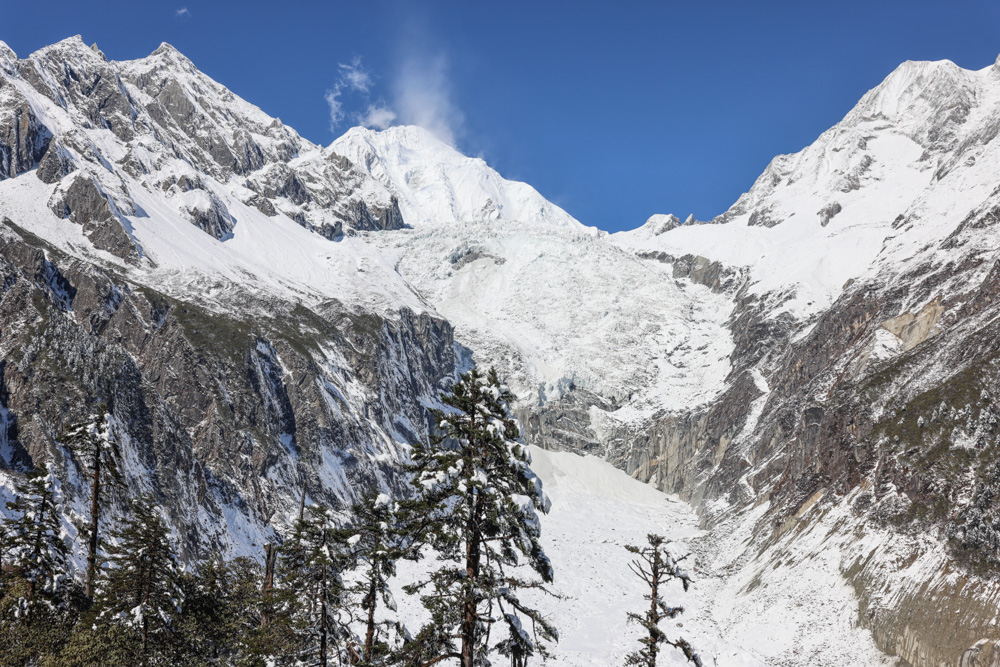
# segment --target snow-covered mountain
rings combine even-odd
[[[979,664],[998,637],[989,601],[998,589],[984,573],[1000,559],[995,407],[1000,267],[1000,193],[994,177],[1000,164],[1000,65],[973,72],[945,63],[904,63],[842,120],[796,155],[779,156],[731,209],[707,224],[658,214],[634,231],[610,235],[582,224],[526,184],[505,180],[481,159],[467,157],[420,128],[355,129],[322,148],[214,82],[168,44],[139,60],[118,63],[73,37],[21,59],[0,42],[0,481],[40,461],[54,466],[73,508],[66,520],[71,535],[84,514],[76,461],[56,441],[69,424],[109,411],[129,454],[128,483],[159,492],[190,559],[218,546],[252,556],[287,523],[302,494],[338,507],[372,484],[400,492],[397,474],[408,445],[426,436],[437,392],[470,362],[498,366],[521,398],[518,412],[530,442],[552,449],[587,451],[694,505],[706,529],[699,557],[735,611],[705,606],[701,617],[743,639],[737,648],[705,635],[739,664],[811,664],[833,646],[847,665],[856,647],[827,641],[850,618],[881,648],[913,665]],[[838,581],[830,623],[813,614],[777,639],[772,654],[747,646],[757,631],[736,615],[794,615],[794,595],[815,596]],[[800,584],[762,594],[760,586],[780,589],[784,567]],[[566,462],[556,468],[597,474]]]
[[[971,664],[992,651],[994,581],[980,577],[996,564],[995,466],[1000,454],[994,433],[996,340],[1000,193],[994,176],[1000,163],[1000,64],[973,73],[948,62],[907,62],[866,95],[846,117],[800,153],[776,157],[755,184],[730,210],[709,223],[667,224],[658,216],[637,230],[614,235],[611,242],[731,293],[734,305],[729,325],[736,341],[726,388],[708,409],[666,416],[642,435],[608,448],[608,454],[637,475],[699,499],[726,498],[729,508],[766,503],[773,535],[820,533],[842,553],[839,568],[859,593],[859,622],[872,630],[881,648],[914,664]],[[728,291],[718,277],[739,275]],[[781,552],[770,545],[770,562],[781,563]]]
[[[481,159],[464,156],[428,131],[416,126],[397,126],[380,132],[356,126],[334,142],[327,151],[346,157],[399,197],[401,209],[408,224],[415,226],[437,225],[477,221],[517,221],[564,228],[575,231],[584,231],[584,227],[563,210],[546,200],[528,184],[504,179]],[[592,228],[586,231],[597,235],[597,230]]]
[[[666,231],[659,215],[634,231],[615,234],[615,243],[638,250],[703,256],[733,268],[747,268],[753,293],[789,296],[779,307],[802,319],[824,312],[842,294],[848,281],[874,278],[881,273],[932,261],[944,267],[951,260],[937,247],[969,214],[995,200],[994,173],[1000,160],[1000,147],[991,142],[1000,128],[1000,63],[976,72],[964,70],[950,62],[906,62],[866,95],[844,119],[799,153],[777,156],[753,185],[728,211],[707,224],[678,224]]]

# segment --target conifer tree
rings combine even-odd
[[[207,664],[220,664],[233,653],[238,635],[235,617],[239,612],[232,603],[235,582],[230,566],[217,552],[200,563],[196,571],[183,573],[179,579],[184,602],[177,626],[179,636],[177,657],[182,664],[202,663]]]
[[[102,498],[102,487],[107,484],[106,479],[120,484],[120,477],[117,466],[120,455],[113,417],[107,413],[102,417],[95,417],[88,421],[70,427],[61,442],[79,456],[88,475],[91,489],[87,553],[87,567],[85,579],[85,596],[93,601],[98,561],[99,535],[99,520]]]
[[[257,590],[257,618],[248,620],[251,625],[243,636],[244,651],[248,657],[243,663],[250,665],[281,664],[294,662],[304,643],[300,630],[301,622],[299,591],[294,587],[295,577],[294,567],[285,559],[292,554],[269,544],[265,556],[265,575],[259,580]],[[282,560],[278,564],[279,554]]]
[[[404,589],[410,594],[418,593],[432,620],[405,649],[407,663],[426,667],[453,658],[463,667],[477,667],[488,663],[487,655],[494,651],[508,657],[514,666],[526,665],[529,656],[545,655],[545,642],[557,640],[556,630],[540,613],[521,602],[517,590],[528,587],[542,589],[553,577],[552,567],[539,542],[540,523],[535,510],[548,511],[548,503],[538,479],[529,468],[530,456],[508,407],[514,398],[492,368],[485,377],[476,369],[465,374],[442,399],[448,410],[434,412],[438,432],[428,444],[415,446],[411,470],[417,496],[406,504],[407,525],[436,551],[440,566],[424,579]],[[496,626],[505,637],[491,646],[491,635]],[[538,576],[522,576],[524,564]]]
[[[126,636],[132,636],[144,661],[150,662],[168,655],[177,631],[176,624],[184,598],[179,583],[180,572],[167,527],[156,508],[154,496],[144,493],[133,502],[130,515],[120,529],[112,531],[106,558],[108,567],[103,568],[98,579],[97,604],[99,624],[112,627],[107,629],[114,633],[124,629]]]
[[[672,581],[680,581],[687,592],[692,580],[679,564],[687,557],[675,558],[668,549],[669,542],[659,535],[649,534],[647,538],[649,546],[639,547],[628,545],[626,549],[639,557],[629,564],[630,569],[647,584],[650,592],[643,597],[651,604],[645,614],[628,613],[628,620],[642,627],[648,635],[639,640],[643,647],[638,651],[628,655],[625,664],[630,666],[656,667],[661,645],[671,646],[682,652],[686,659],[699,667],[703,667],[700,658],[685,639],[670,640],[658,625],[662,620],[675,618],[684,611],[682,607],[671,607],[663,597],[666,585]]]
[[[171,658],[178,665],[266,665],[268,656],[274,653],[270,644],[264,642],[258,634],[261,626],[262,593],[260,587],[262,577],[260,565],[251,559],[243,557],[226,560],[218,553],[214,553],[200,563],[195,571],[182,574],[179,580],[184,602],[177,624],[177,639]]]
[[[281,571],[281,585],[294,596],[291,618],[301,637],[300,659],[326,667],[332,656],[345,653],[350,635],[346,619],[340,614],[344,585],[341,575],[344,564],[345,545],[342,533],[335,527],[329,510],[325,507],[311,506],[306,508],[303,517],[298,521],[290,538],[282,547],[279,563]]]
[[[351,524],[345,531],[351,535],[348,539],[350,568],[361,572],[360,578],[348,588],[346,600],[349,608],[358,607],[362,611],[363,640],[357,650],[360,665],[367,667],[386,664],[392,650],[400,645],[407,632],[400,623],[377,619],[379,607],[395,612],[396,606],[388,581],[396,574],[396,562],[402,558],[417,559],[418,551],[401,531],[395,505],[387,495],[370,490],[352,508]]]
[[[67,548],[63,539],[56,495],[55,477],[42,468],[31,472],[15,484],[15,501],[7,503],[8,516],[3,522],[2,531],[4,572],[0,573],[0,666],[30,664],[57,651],[68,636],[77,616],[81,601],[74,581],[67,571]]]
[[[276,633],[270,634],[264,621],[265,606],[263,584],[263,574],[261,566],[251,558],[239,557],[226,563],[228,574],[226,581],[227,591],[225,599],[226,603],[228,632],[231,636],[232,656],[231,663],[241,665],[265,665],[264,656],[273,653],[275,648],[282,646],[282,636]]]
[[[53,600],[60,594],[60,586],[66,578],[68,548],[63,540],[55,494],[56,478],[43,467],[29,473],[15,484],[15,500],[6,504],[10,517],[4,522],[10,554],[8,558],[14,574],[28,583],[26,610],[30,614],[30,606],[41,597]]]

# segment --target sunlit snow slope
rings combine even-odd
[[[750,287],[756,294],[772,294],[774,313],[787,312],[798,318],[807,318],[827,309],[852,281],[904,270],[932,259],[943,267],[960,253],[938,246],[968,216],[997,197],[994,174],[1000,166],[1000,144],[994,140],[1000,123],[1000,64],[977,71],[964,70],[949,61],[909,62],[900,66],[878,86],[867,93],[842,121],[797,154],[776,156],[751,189],[724,214],[708,223],[663,226],[663,216],[653,216],[643,227],[611,236],[619,246],[639,251],[657,250],[676,256],[691,254],[749,270]]]
[[[643,584],[627,567],[633,557],[623,545],[644,545],[647,533],[658,533],[674,541],[672,547],[679,556],[692,552],[688,561],[695,583],[686,594],[677,582],[669,586],[669,601],[686,609],[683,615],[662,625],[669,638],[684,637],[697,649],[706,667],[763,667],[767,665],[824,665],[828,667],[873,667],[892,664],[878,652],[867,632],[852,625],[856,598],[820,554],[797,554],[801,560],[773,575],[764,571],[764,587],[749,591],[746,580],[759,572],[751,566],[740,572],[734,563],[744,551],[756,512],[735,519],[726,538],[707,536],[699,528],[693,507],[637,481],[598,458],[531,448],[533,467],[552,502],[552,511],[542,517],[542,542],[556,572],[552,591],[562,598],[540,596],[532,602],[541,609],[550,610],[561,639],[553,648],[552,666],[573,667],[622,665],[625,655],[639,648],[640,630],[626,621],[628,611],[640,613],[645,609]],[[421,612],[415,600],[401,594],[397,596],[404,619],[420,619]],[[427,565],[404,563],[399,582],[411,579]],[[683,656],[666,650],[662,665],[685,665]],[[778,584],[791,577],[801,582],[785,589]],[[809,606],[798,606],[801,596],[808,596]],[[774,572],[773,563],[759,567]]]
[[[356,128],[330,146],[360,166],[400,198],[402,213],[414,228],[370,236],[368,240],[381,246],[403,277],[456,326],[456,338],[472,350],[475,361],[496,365],[511,381],[522,400],[541,403],[560,396],[571,387],[586,389],[627,408],[616,416],[631,421],[665,408],[697,405],[711,399],[724,386],[732,340],[724,326],[732,302],[702,286],[675,281],[669,267],[642,260],[608,242],[606,234],[582,225],[525,184],[504,180],[481,160],[466,157],[419,127],[398,127],[380,132]]]

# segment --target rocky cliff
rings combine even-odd
[[[583,226],[527,185],[510,181],[418,128],[355,129],[323,149],[208,78],[168,44],[139,61],[116,62],[74,37],[21,59],[0,42],[0,488],[31,465],[55,466],[69,505],[68,531],[75,531],[85,515],[79,465],[58,437],[73,422],[109,415],[126,453],[127,492],[156,491],[190,560],[216,548],[252,556],[286,527],[302,496],[340,508],[369,485],[400,492],[399,466],[409,444],[426,437],[437,394],[468,363],[497,365],[521,397],[518,412],[528,440],[547,447],[600,454],[641,480],[688,499],[702,512],[709,535],[741,526],[751,537],[732,566],[747,575],[747,596],[772,572],[809,562],[819,544],[836,555],[836,575],[857,591],[857,622],[870,629],[882,649],[915,666],[996,664],[995,570],[1000,563],[1000,474],[996,419],[1000,269],[1000,191],[994,181],[1000,162],[1000,67],[970,73],[949,63],[905,63],[840,122],[799,154],[777,157],[748,192],[710,224],[657,215],[636,231],[613,235]]]

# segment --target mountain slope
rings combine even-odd
[[[504,179],[481,159],[466,157],[432,135],[429,131],[413,126],[398,126],[380,132],[360,127],[352,128],[329,147],[328,152],[345,156],[398,196],[401,208],[408,223],[417,226],[436,224],[510,220],[562,227],[575,231],[584,231],[584,227],[564,211],[546,200],[528,184]]]
[[[954,258],[939,252],[934,258],[925,253],[943,241],[965,217],[992,200],[994,187],[991,175],[1000,163],[1000,148],[992,140],[1000,129],[1000,65],[970,73],[946,61],[903,64],[882,83],[864,96],[847,117],[798,154],[777,156],[749,191],[711,224],[679,225],[664,233],[655,219],[639,229],[614,235],[615,242],[627,248],[678,255],[697,254],[731,267],[747,267],[753,293],[784,297],[779,307],[802,319],[824,312],[841,294],[847,281],[874,278],[883,270],[898,271],[902,265],[933,261],[945,265]]]
[[[86,513],[79,462],[56,443],[70,424],[109,416],[127,454],[129,489],[157,491],[173,523],[184,559],[192,561],[215,549],[254,556],[291,520],[302,496],[340,508],[370,485],[399,492],[398,467],[409,443],[426,436],[429,407],[462,364],[449,326],[401,278],[377,250],[356,237],[360,231],[402,225],[395,199],[341,156],[331,156],[202,74],[166,44],[144,59],[119,64],[74,37],[21,59],[0,45],[0,177],[0,311],[0,408],[3,412],[0,468],[13,472],[48,463],[65,482],[67,534],[77,535]],[[110,521],[128,506],[125,495],[116,499]]]
[[[528,440],[546,448],[594,452],[638,479],[690,501],[707,528],[696,553],[733,609],[701,607],[698,618],[738,638],[743,647],[706,642],[754,660],[813,665],[849,621],[869,629],[879,648],[914,665],[968,664],[991,651],[998,637],[991,602],[999,592],[990,574],[1000,561],[997,415],[1000,303],[999,189],[1000,67],[968,72],[948,63],[906,63],[866,96],[844,120],[798,154],[778,157],[729,211],[707,224],[657,215],[636,231],[612,235],[582,225],[526,184],[510,181],[417,128],[355,129],[323,149],[214,82],[168,44],[137,61],[115,62],[73,37],[22,59],[0,42],[0,486],[28,467],[45,462],[65,481],[67,535],[76,535],[85,514],[78,462],[57,443],[69,423],[109,415],[129,456],[128,487],[158,492],[189,561],[217,548],[258,557],[265,541],[279,539],[303,496],[341,508],[368,485],[402,493],[398,470],[410,444],[427,436],[436,396],[467,364],[496,365],[523,399],[517,408]],[[760,630],[741,616],[792,620],[772,653],[740,653]],[[829,587],[835,614],[795,611],[789,593],[817,600]],[[861,654],[838,644],[842,665]]]
[[[784,536],[824,532],[829,543],[847,546],[839,568],[859,593],[859,621],[872,630],[881,648],[915,665],[970,663],[992,652],[996,637],[991,600],[995,598],[995,465],[1000,456],[994,431],[997,304],[1000,240],[995,231],[1000,202],[994,176],[1000,163],[1000,66],[971,72],[943,63],[905,63],[861,100],[845,119],[797,155],[777,157],[749,192],[712,224],[664,225],[662,217],[612,239],[621,247],[690,276],[692,263],[740,277],[732,282],[734,351],[727,387],[708,408],[665,416],[640,433],[608,444],[604,452],[638,477],[711,505],[714,522],[749,505],[768,503],[768,513],[757,523],[757,557],[777,565],[783,558],[774,541]]]

